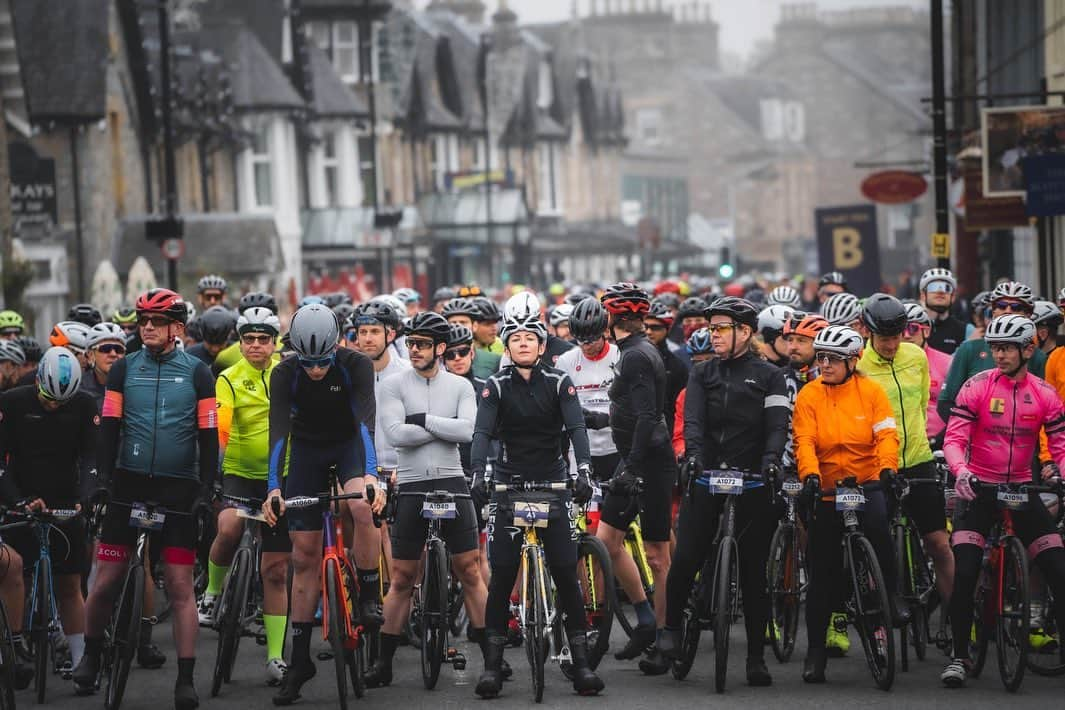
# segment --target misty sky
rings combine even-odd
[[[710,4],[714,19],[721,25],[720,40],[724,51],[746,55],[757,39],[770,37],[779,15],[779,7],[795,0],[698,0],[702,4]],[[521,22],[526,23],[554,21],[569,17],[574,0],[508,0],[508,4],[519,16]],[[926,8],[929,4],[928,0],[818,0],[817,4],[820,9],[843,9],[853,7],[877,7],[889,5],[907,5]],[[590,0],[576,0],[579,12],[583,15],[588,12]],[[688,4],[691,0],[664,0],[666,5]],[[499,0],[483,0],[493,12],[497,8]],[[427,5],[427,0],[416,0],[419,6]],[[602,9],[604,0],[599,0],[597,4]],[[637,0],[637,6],[643,6],[643,0]],[[621,0],[627,5],[630,0]]]

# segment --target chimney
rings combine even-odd
[[[430,13],[436,10],[449,12],[462,17],[473,26],[479,26],[484,23],[486,11],[485,4],[479,0],[432,0],[426,9]]]
[[[792,3],[781,6],[780,18],[775,28],[776,42],[781,49],[806,49],[818,46],[822,40],[824,28],[818,17],[816,3]]]

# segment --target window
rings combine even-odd
[[[323,175],[324,196],[327,205],[334,206],[339,205],[339,160],[337,150],[337,134],[329,131],[323,138],[321,164]]]
[[[656,108],[644,108],[636,111],[635,117],[636,133],[640,142],[647,146],[657,146],[661,145],[663,141],[662,130],[662,113],[660,109]]]
[[[558,148],[555,143],[542,143],[539,147],[539,163],[538,188],[539,212],[549,214],[560,214],[562,210],[561,197],[562,193],[561,184],[562,175],[559,163]]]
[[[367,136],[358,136],[359,175],[362,185],[363,203],[364,207],[372,206],[377,187],[375,176],[375,166],[373,158],[373,147],[371,138]]]
[[[359,78],[359,48],[357,23],[350,21],[340,21],[332,23],[315,21],[306,24],[306,32],[309,39],[329,56],[337,73],[345,82],[357,82]]]
[[[436,191],[444,191],[446,187],[448,174],[457,172],[459,160],[458,151],[458,137],[454,135],[436,135],[429,140],[429,152],[430,170]]]
[[[538,90],[537,105],[540,109],[545,111],[549,110],[554,102],[553,89],[553,79],[550,62],[545,60],[540,62],[538,80]]]
[[[249,149],[254,191],[254,206],[260,208],[268,208],[273,206],[272,167],[269,132],[271,123],[265,120],[257,123],[254,129],[252,143]]]

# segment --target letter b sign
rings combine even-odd
[[[861,234],[857,229],[850,227],[839,227],[832,230],[832,243],[835,268],[841,270],[848,270],[856,268],[861,265],[863,258],[861,247]]]

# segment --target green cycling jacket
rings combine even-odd
[[[899,469],[904,469],[933,460],[926,432],[927,410],[930,393],[930,376],[927,358],[922,349],[912,343],[900,343],[896,356],[891,360],[886,360],[877,353],[870,342],[866,347],[858,363],[858,370],[881,386],[888,396],[896,421],[896,430],[900,439],[899,452]]]

